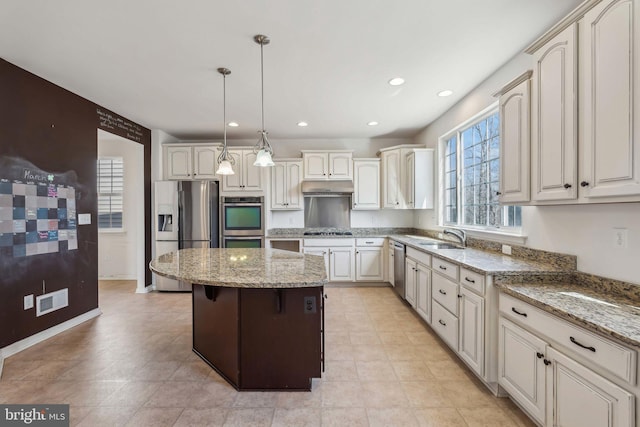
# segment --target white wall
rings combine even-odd
[[[533,248],[577,255],[578,270],[597,275],[640,284],[637,263],[640,258],[640,202],[639,203],[617,204],[529,207],[523,207],[523,232],[527,237],[526,245]],[[506,83],[531,67],[530,56],[521,53],[502,67],[443,115],[428,126],[414,138],[414,142],[433,147],[437,146],[438,138],[496,101],[492,95]],[[422,228],[437,228],[438,210],[429,211],[415,211],[414,226]],[[629,234],[628,249],[614,249],[613,244],[614,227],[627,228]]]
[[[98,157],[124,157],[124,207],[123,224],[124,232],[107,232],[99,231],[98,246],[98,275],[100,279],[112,279],[137,280],[137,267],[136,269],[138,243],[137,236],[137,210],[140,206],[139,199],[136,193],[138,186],[137,177],[139,170],[136,159],[138,154],[139,144],[102,131],[98,135]]]

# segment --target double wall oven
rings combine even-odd
[[[222,197],[221,210],[221,247],[228,248],[259,248],[264,247],[265,232],[264,203],[264,197],[260,196],[236,196],[228,197]]]

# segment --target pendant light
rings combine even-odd
[[[274,166],[272,158],[273,154],[273,150],[267,138],[268,132],[265,131],[264,120],[264,83],[263,60],[263,49],[264,45],[269,44],[271,39],[264,35],[254,35],[254,41],[260,45],[261,57],[261,106],[262,130],[258,131],[259,137],[258,141],[254,147],[254,153],[256,153],[256,159],[253,166],[259,166],[263,167]]]
[[[223,77],[223,113],[224,135],[222,152],[219,154],[218,161],[219,167],[215,174],[222,175],[231,175],[235,174],[232,166],[235,162],[232,156],[229,155],[227,147],[226,128],[226,76],[232,72],[226,68],[218,68],[217,70]]]

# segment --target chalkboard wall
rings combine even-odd
[[[0,277],[0,349],[98,307],[98,266],[96,185],[97,132],[100,128],[144,145],[145,163],[145,239],[147,264],[151,255],[150,216],[151,209],[150,194],[151,134],[150,130],[5,61],[0,59],[0,177],[14,178],[16,164],[28,164],[61,183],[76,186],[76,213],[90,213],[93,220],[91,225],[77,225],[77,250],[72,250],[21,257],[11,257],[6,250],[0,253],[2,269]],[[23,296],[31,294],[42,295],[43,280],[48,293],[63,288],[69,288],[69,306],[37,318],[34,309],[23,310]],[[146,268],[146,284],[151,282],[150,272]]]

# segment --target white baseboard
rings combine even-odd
[[[0,349],[0,377],[1,379],[4,359],[58,334],[74,327],[86,321],[94,318],[102,314],[101,309],[97,308],[47,329]]]
[[[155,285],[151,284],[152,285],[148,285],[142,290],[140,290],[136,288],[136,292],[134,293],[143,294],[153,292],[155,289]]]

